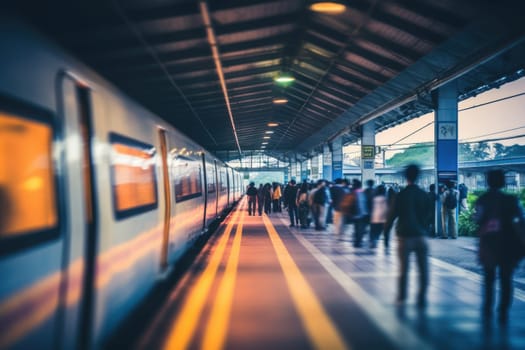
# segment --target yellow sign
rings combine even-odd
[[[375,146],[373,145],[362,145],[362,153],[361,155],[362,159],[374,159],[375,155]]]

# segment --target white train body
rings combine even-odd
[[[0,218],[0,349],[7,348],[99,348],[161,279],[167,275],[190,244],[240,198],[242,192],[240,175],[165,122],[134,102],[90,70],[21,22],[5,17],[0,19],[0,164],[0,207],[4,214]]]

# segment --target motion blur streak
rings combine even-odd
[[[172,325],[170,334],[164,346],[164,349],[187,349],[188,345],[191,340],[205,302],[221,261],[234,224],[236,222],[240,212],[238,207],[236,212],[229,222],[206,268],[198,280],[189,292],[181,311]]]
[[[158,225],[157,227],[140,234],[132,240],[123,244],[117,246],[102,254],[97,264],[97,279],[96,288],[105,288],[109,282],[113,278],[121,272],[129,269],[147,255],[157,250],[160,251],[160,243],[162,232],[162,226]]]
[[[0,348],[4,348],[11,344],[37,325],[44,321],[56,308],[58,301],[58,296],[55,292],[60,281],[60,274],[56,273],[27,289],[20,294],[14,296],[0,306],[0,323],[3,329],[0,333]],[[34,303],[35,307],[31,308],[27,308],[28,302]]]
[[[245,209],[241,208],[242,212],[236,231],[225,271],[221,281],[210,317],[206,329],[206,333],[203,341],[202,348],[207,350],[222,349],[224,345],[228,328],[236,278],[241,245],[242,232],[245,213]],[[245,204],[246,200],[242,202]]]
[[[319,349],[348,349],[348,348],[329,316],[327,314],[319,300],[290,255],[271,222],[266,215],[263,215],[263,220],[275,250],[284,275],[296,309],[300,316],[303,326],[307,333],[314,348]]]

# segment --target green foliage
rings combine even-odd
[[[524,156],[525,154],[525,145],[521,145],[515,144],[511,146],[503,146],[502,144],[496,143],[494,144],[495,154],[495,158],[502,158],[509,157]]]
[[[422,165],[432,165],[434,162],[434,149],[433,145],[425,144],[417,144],[406,148],[403,152],[397,153],[387,161],[388,166],[397,167],[401,167],[407,164],[414,163]]]
[[[469,143],[460,143],[458,146],[458,153],[459,161],[472,161],[476,160],[476,159],[473,154],[471,146]]]
[[[458,232],[460,236],[476,236],[477,229],[478,229],[477,225],[472,218],[474,211],[475,210],[471,207],[468,208],[470,209],[461,211],[461,212],[458,218]]]

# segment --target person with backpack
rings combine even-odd
[[[457,239],[456,215],[456,211],[458,200],[458,191],[454,187],[454,182],[450,180],[446,182],[446,188],[443,192],[440,197],[442,205],[441,207],[442,221],[442,234],[441,238],[444,239],[450,238]]]
[[[475,205],[475,213],[473,217],[478,226],[479,247],[478,254],[479,261],[483,268],[484,281],[483,292],[482,317],[486,324],[491,321],[493,309],[494,287],[496,276],[496,269],[499,268],[500,286],[500,296],[498,321],[500,325],[505,326],[508,321],[508,314],[512,299],[513,272],[525,253],[524,243],[513,227],[516,220],[523,220],[523,210],[516,196],[503,193],[501,189],[505,183],[505,178],[502,169],[488,171],[487,176],[488,191],[479,197]]]

